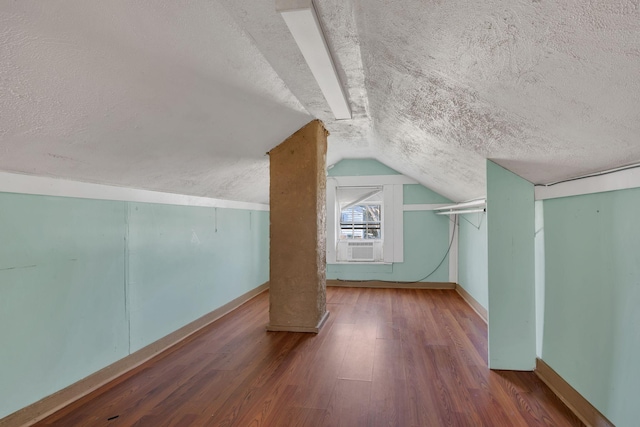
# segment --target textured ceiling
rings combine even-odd
[[[490,158],[534,183],[546,183],[640,161],[640,9],[638,0],[536,1],[314,0],[331,49],[350,100],[354,119],[336,122],[272,0],[150,0],[140,1],[0,0],[0,170],[179,193],[260,202],[268,201],[268,151],[312,118],[322,118],[330,132],[328,164],[344,158],[373,157],[455,201],[485,195],[485,158]]]

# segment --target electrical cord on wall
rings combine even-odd
[[[436,267],[430,273],[423,277],[417,280],[413,281],[404,281],[382,280],[375,280],[376,282],[391,283],[406,284],[410,284],[419,283],[425,280],[431,276],[439,269],[446,259],[449,253],[453,243],[456,232],[457,220],[458,215],[455,215],[453,221],[454,225],[452,234],[450,242],[447,250],[442,259]],[[338,281],[345,282],[352,282],[359,283],[372,281],[370,280],[355,280],[337,279]]]

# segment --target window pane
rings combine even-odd
[[[382,239],[381,226],[381,214],[382,210],[380,204],[356,204],[341,210],[340,225],[340,239]]]

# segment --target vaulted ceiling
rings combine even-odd
[[[353,120],[336,121],[281,16],[275,12],[274,0],[108,0],[0,0],[0,170],[194,195],[258,202],[268,202],[268,157],[264,154],[312,118],[321,118],[330,132],[328,164],[347,158],[375,158],[449,198],[460,201],[485,195],[485,159],[490,158],[534,183],[547,183],[640,161],[640,8],[638,0],[501,0],[479,2],[427,0],[314,0],[353,112]]]

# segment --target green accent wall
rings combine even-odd
[[[128,328],[126,316],[125,295],[125,203],[0,193],[0,303],[0,418],[40,399],[104,367],[128,354]]]
[[[328,171],[328,176],[364,176],[387,175],[399,175],[400,173],[374,159],[344,159],[332,166]]]
[[[544,335],[542,353],[543,359],[614,424],[621,427],[638,425],[637,405],[634,404],[640,394],[640,257],[640,188],[548,200],[544,201],[545,255],[546,283],[545,296]]]
[[[449,282],[449,259],[448,254],[439,267],[438,266],[447,252],[449,245],[449,217],[437,215],[432,211],[404,211],[403,222],[404,262],[389,264],[327,264],[327,279],[362,280],[414,281],[437,282]],[[399,174],[398,172],[373,159],[347,159],[339,162],[329,171],[329,176],[358,176]],[[404,205],[419,204],[452,203],[450,200],[419,184],[404,184],[403,189]],[[424,278],[431,273],[430,277]]]
[[[269,239],[269,212],[196,207],[138,203],[130,203],[129,208],[129,290],[131,306],[131,341],[132,351],[136,351],[220,306],[253,289],[268,280]],[[171,310],[158,310],[158,307],[171,307]]]
[[[327,264],[327,279],[364,280],[419,281],[433,271],[438,265],[447,251],[449,243],[449,225],[447,217],[437,215],[431,211],[406,211],[404,215],[404,228],[403,232],[404,246],[404,262],[389,264],[358,264],[354,265],[344,264]],[[448,254],[441,266],[429,278],[422,280],[429,282],[449,282]]]
[[[535,257],[534,261],[535,275],[535,301],[536,335],[536,357],[542,358],[542,353],[544,330],[544,310],[545,288],[545,251],[544,246],[545,242],[544,237],[544,202],[540,200],[535,201],[535,230],[534,245]]]
[[[488,287],[487,234],[487,222],[486,213],[470,213],[472,214],[459,215],[459,232],[458,241],[459,247],[458,258],[458,284],[462,287],[479,303],[486,309],[488,306]]]
[[[535,363],[535,310],[534,233],[534,191],[533,184],[492,162],[487,160],[487,212],[489,341],[489,365],[491,369],[533,370]]]
[[[0,193],[0,362],[0,418],[63,388],[112,363],[260,285],[268,280],[268,212],[162,205]]]
[[[404,205],[417,204],[432,204],[451,203],[451,200],[437,193],[430,189],[419,184],[404,184],[403,189]]]

